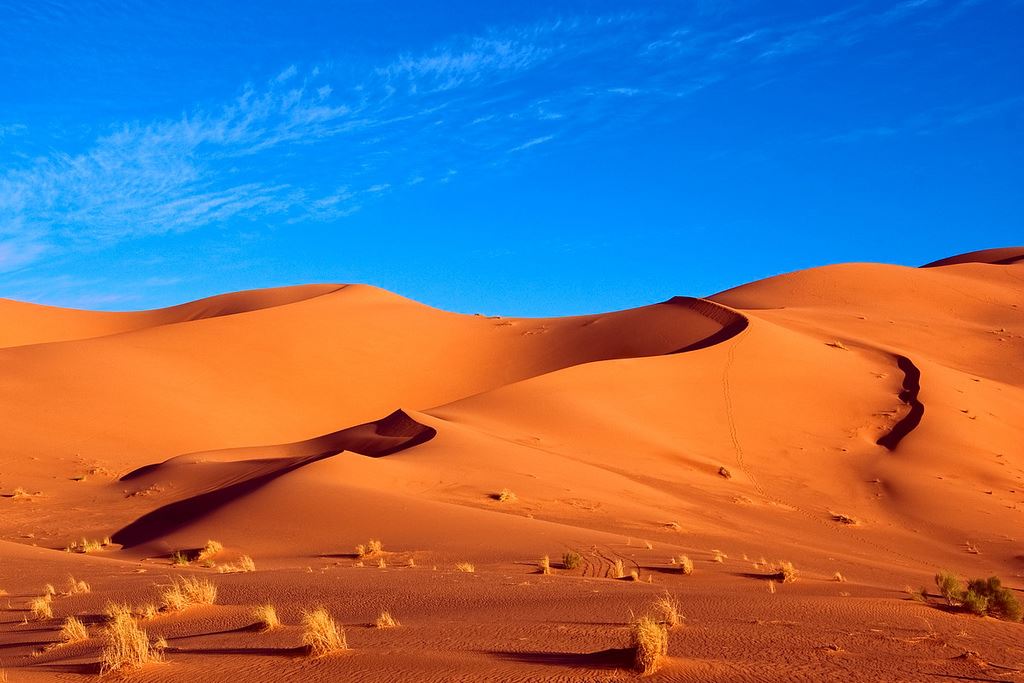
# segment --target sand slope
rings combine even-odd
[[[715,620],[737,600],[764,600],[758,558],[793,560],[809,582],[779,603],[783,613],[801,601],[856,630],[875,620],[912,623],[908,605],[887,603],[943,566],[977,574],[997,573],[1018,588],[1024,565],[1019,536],[1024,504],[1024,248],[955,256],[919,269],[875,264],[845,264],[796,272],[728,290],[706,300],[682,298],[618,313],[548,319],[489,318],[446,313],[372,287],[324,285],[236,293],[155,311],[109,315],[0,301],[0,494],[0,555],[13,566],[91,574],[100,582],[135,570],[168,572],[171,552],[199,548],[211,537],[225,543],[225,558],[250,553],[262,571],[224,580],[246,595],[244,586],[273,585],[293,613],[314,589],[301,570],[339,573],[336,597],[365,584],[351,548],[369,538],[385,538],[388,564],[425,568],[394,575],[395,586],[427,621],[441,618],[425,595],[445,595],[452,580],[475,596],[461,619],[485,624],[508,576],[529,574],[536,557],[576,550],[584,559],[564,598],[602,591],[618,560],[658,585],[684,590],[668,558],[684,553],[698,559],[708,583],[685,585],[708,629],[706,644],[751,643],[752,634]],[[376,676],[358,662],[302,676],[342,675],[359,680],[429,679],[453,656],[469,680],[584,679],[622,664],[614,655],[594,656],[607,631],[584,626],[609,609],[628,610],[615,581],[607,596],[565,607],[571,635],[562,646],[582,659],[509,658],[505,642],[486,644],[456,628],[466,647],[414,641]],[[730,657],[669,667],[678,679],[791,681],[793,660],[814,680],[916,679],[897,652],[863,646],[849,668],[765,654],[766,643],[749,645],[760,668]],[[114,543],[94,556],[57,553],[74,539],[107,537]],[[859,608],[838,601],[829,579],[836,570],[854,578]],[[545,623],[538,602],[510,608],[511,622]],[[1015,625],[984,626],[986,647],[1015,640]],[[952,633],[970,623],[913,602]],[[947,656],[931,668],[947,676],[971,671]],[[477,582],[449,571],[456,561],[478,564]],[[55,670],[30,666],[13,647],[14,665],[44,678]],[[226,661],[245,667],[245,652],[225,652]],[[512,626],[493,638],[521,638]],[[503,488],[516,492],[514,501],[497,500]],[[716,548],[732,559],[712,563]]]

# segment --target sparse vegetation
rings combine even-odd
[[[385,559],[385,558],[382,557],[378,559],[378,563],[377,565],[379,569],[384,569],[387,567],[387,563]]]
[[[833,576],[833,580],[837,582],[845,582],[846,580],[844,576],[841,572],[837,571],[836,571]]]
[[[253,617],[261,630],[272,630],[280,626],[280,621],[275,608],[272,604],[265,604],[253,608],[251,613]]]
[[[208,540],[201,550],[200,549],[196,558],[196,561],[202,564],[208,563],[212,563],[214,559],[219,553],[223,551],[223,546],[220,542],[213,540]]]
[[[693,574],[694,570],[694,565],[692,560],[686,555],[683,555],[678,558],[678,564],[682,573],[685,575],[689,575]]]
[[[76,580],[73,576],[69,576],[68,579],[65,594],[69,595],[82,594],[86,594],[90,592],[91,588],[89,584],[83,580]]]
[[[578,568],[582,562],[582,557],[577,551],[568,551],[563,554],[563,567],[568,570],[572,570]]]
[[[348,649],[346,637],[343,629],[339,627],[326,610],[321,607],[307,612],[303,612],[302,616],[304,629],[301,642],[308,647],[311,656],[320,657]]]
[[[654,609],[660,623],[672,628],[681,625],[682,618],[679,612],[679,602],[666,591],[654,604]]]
[[[389,611],[385,610],[378,616],[374,623],[375,627],[379,629],[382,629],[398,627],[400,624],[397,620],[393,618]]]
[[[722,550],[714,549],[712,551],[712,560],[717,563],[723,563],[728,556],[721,551]]]
[[[624,565],[622,559],[616,559],[613,565],[611,570],[611,574],[612,578],[619,579],[624,578],[625,574]]]
[[[791,583],[797,580],[798,572],[792,563],[787,561],[781,561],[773,565],[771,574],[772,578],[782,583]]]
[[[131,608],[128,604],[124,603],[107,602],[104,608],[104,614],[107,618],[109,622],[115,622],[121,618],[133,618],[133,612]]]
[[[720,466],[718,473],[720,476],[726,479],[731,479],[732,475],[730,471],[724,466]]]
[[[256,568],[254,562],[250,556],[243,555],[234,563],[219,565],[217,569],[219,573],[243,573],[254,572]]]
[[[644,616],[631,623],[631,647],[634,651],[634,665],[636,670],[644,674],[654,673],[660,666],[661,658],[667,655],[668,647],[668,633],[666,627],[650,616]]]
[[[67,618],[62,626],[59,636],[63,644],[68,644],[80,642],[89,639],[88,631],[84,624],[78,619],[72,616]]]
[[[472,563],[464,562],[460,562],[455,565],[456,570],[461,572],[468,573],[475,573],[475,567]]]
[[[44,585],[43,594],[47,596],[53,596],[57,593],[55,588],[52,583],[48,583]]]
[[[168,611],[178,611],[194,605],[207,605],[215,603],[217,591],[216,585],[204,578],[198,577],[179,577],[173,579],[171,584],[163,588],[161,596],[164,606]]]
[[[509,503],[516,502],[518,499],[517,495],[511,490],[507,488],[503,488],[495,497],[499,502],[505,503]]]
[[[29,604],[29,610],[36,619],[48,619],[53,617],[52,604],[52,598],[49,594],[44,596],[36,597],[31,600]]]
[[[630,580],[633,581],[639,581],[640,579],[639,571],[636,569],[634,569],[630,571]]]
[[[836,341],[829,342],[825,345],[841,350],[847,350],[847,348],[840,340],[834,340]]]
[[[79,540],[74,541],[65,548],[66,553],[67,552],[86,554],[98,551],[102,549],[105,544],[99,540],[92,540],[83,538]]]
[[[538,568],[540,573],[544,575],[550,575],[551,573],[550,559],[549,556],[545,555],[538,560]]]
[[[158,650],[152,646],[145,631],[139,628],[130,615],[119,614],[105,630],[108,642],[101,655],[101,675],[126,669],[135,669],[150,663],[159,662],[162,658]]]
[[[998,577],[970,579],[965,588],[955,575],[947,571],[941,571],[934,578],[940,593],[949,605],[980,616],[989,616],[1006,621],[1019,622],[1024,618],[1024,610],[1010,589],[1004,587]]]
[[[361,558],[368,557],[383,552],[383,545],[382,541],[375,539],[371,539],[365,544],[359,544],[355,547],[356,555]]]

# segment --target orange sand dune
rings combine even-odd
[[[683,297],[619,313],[545,319],[492,318],[446,313],[372,287],[327,285],[243,292],[155,311],[95,314],[0,301],[0,424],[5,436],[0,458],[0,588],[10,591],[9,617],[0,620],[0,665],[24,680],[93,677],[102,639],[42,652],[66,614],[85,615],[101,627],[104,600],[153,601],[159,584],[180,573],[207,575],[222,588],[217,605],[143,621],[149,633],[169,638],[168,663],[139,672],[143,680],[232,680],[242,674],[258,680],[593,680],[627,675],[626,622],[665,590],[680,598],[689,626],[672,630],[664,680],[928,680],[1024,669],[1021,625],[963,615],[905,595],[944,566],[972,576],[997,574],[1020,595],[1024,564],[1020,535],[1024,500],[1024,249],[966,253],[920,268],[848,263],[796,272],[737,287],[704,300]],[[347,624],[352,654],[310,662],[300,650],[299,611],[313,603],[324,603]],[[56,598],[56,617],[20,626],[31,595],[69,573],[89,579],[95,593]],[[171,553],[200,548],[211,538],[225,544],[216,565],[250,554],[256,572],[219,575],[215,567],[171,567]],[[263,636],[248,628],[248,607],[267,599],[278,603],[286,628]],[[801,579],[777,587],[762,559],[794,561]],[[386,633],[364,628],[382,608],[398,612],[402,627]],[[109,537],[112,543],[89,555],[60,552],[71,541]],[[359,559],[352,548],[372,538],[384,539],[384,552]],[[686,554],[696,573],[685,577],[670,560]],[[554,575],[537,573],[540,556],[549,555]],[[579,567],[561,567],[565,552],[579,553]],[[638,581],[615,580],[618,570],[637,572]],[[475,573],[455,571],[457,562],[473,562]]]

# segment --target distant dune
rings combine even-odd
[[[0,301],[0,583],[13,604],[0,630],[0,664],[18,681],[92,676],[100,642],[32,656],[47,640],[20,627],[22,602],[68,573],[89,577],[95,592],[57,600],[59,614],[99,614],[105,600],[145,601],[152,586],[176,572],[208,572],[222,581],[223,604],[183,616],[159,616],[148,628],[173,642],[166,667],[147,670],[145,680],[231,680],[247,671],[302,680],[456,680],[579,680],[618,669],[624,619],[660,591],[677,591],[691,624],[674,635],[667,680],[915,680],[924,670],[947,677],[973,676],[977,662],[955,658],[968,650],[984,661],[1024,667],[1021,626],[971,618],[904,598],[942,567],[977,576],[999,575],[1019,593],[1024,562],[1024,246],[954,256],[918,268],[873,264],[842,264],[784,274],[700,299],[682,297],[628,311],[562,318],[507,318],[450,314],[365,285],[313,285],[227,294],[155,311],[110,314]],[[247,604],[274,599],[294,624],[305,604],[331,603],[352,629],[385,608],[406,614],[405,629],[378,641],[374,631],[351,631],[356,655],[313,666],[287,656],[299,635],[287,629],[254,645],[239,635]],[[210,538],[225,544],[224,558],[251,555],[259,571],[221,576],[213,568],[170,566],[172,553],[201,549]],[[760,559],[793,561],[804,578],[769,593]],[[557,562],[565,551],[580,552],[582,564],[561,577],[533,575],[541,554]],[[59,553],[76,540],[111,538],[94,554]],[[609,581],[618,560],[638,572],[641,586]],[[386,540],[383,553],[364,560],[352,548],[374,537]],[[683,554],[701,561],[694,577],[683,577],[672,560]],[[472,574],[452,570],[457,561],[476,565]],[[559,623],[551,641],[537,637]]]

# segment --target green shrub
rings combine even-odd
[[[958,577],[951,572],[942,569],[935,577],[935,582],[940,594],[950,606],[959,606],[962,602],[964,590]]]

